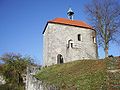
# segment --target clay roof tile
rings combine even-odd
[[[84,27],[89,29],[93,29],[91,26],[82,21],[74,20],[67,19],[63,18],[56,18],[47,22],[51,23],[55,23],[64,24],[76,26],[80,27]]]

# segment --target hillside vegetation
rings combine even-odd
[[[76,61],[68,63],[56,65],[50,66],[42,69],[36,76],[36,78],[37,78],[49,84],[53,84],[60,88],[60,90],[99,90],[101,88],[103,90],[102,88],[105,88],[106,84],[107,77],[105,76],[107,76],[106,69],[106,65],[104,60],[79,60],[77,61]]]

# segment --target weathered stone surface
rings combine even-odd
[[[4,81],[6,80],[4,80],[2,75],[0,75],[0,85],[7,83]]]
[[[36,78],[31,75],[28,76],[30,77],[28,77],[26,82],[27,82],[26,86],[26,90],[43,90],[42,83],[42,81],[38,81]]]
[[[29,66],[27,69],[26,82],[26,90],[59,90],[59,88],[55,87],[57,86],[47,84],[44,82],[35,78],[34,75],[38,73],[40,67],[38,66]]]
[[[48,66],[53,64],[57,64],[57,55],[60,54],[63,56],[63,61],[64,63],[76,60],[91,59],[97,59],[98,54],[97,53],[97,47],[96,43],[94,43],[93,37],[95,37],[95,32],[94,30],[78,27],[66,25],[57,24],[53,23],[48,23],[48,24],[45,31],[43,35],[44,37],[44,46],[43,44],[44,48],[43,50],[44,56],[43,55],[44,62],[44,66]],[[78,34],[81,34],[82,38],[82,41],[78,41]],[[68,49],[68,45],[69,47],[71,43],[73,43],[73,47],[71,48],[70,46]],[[69,41],[69,40],[72,40],[70,44]]]

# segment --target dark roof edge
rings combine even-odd
[[[47,24],[46,24],[44,29],[42,33],[43,35],[45,31],[47,26],[48,26],[48,21]]]

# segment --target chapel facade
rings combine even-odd
[[[96,38],[96,31],[89,25],[82,21],[68,19],[62,18],[55,18],[55,19],[48,21],[43,32],[44,45],[43,46],[43,56],[44,66],[49,66],[54,64],[58,64],[65,63],[77,60],[93,59],[97,59],[98,55],[97,49]]]

